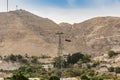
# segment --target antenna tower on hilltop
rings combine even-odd
[[[7,0],[7,13],[9,9],[9,1]]]

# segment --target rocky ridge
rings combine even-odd
[[[7,13],[3,12],[4,13],[0,13],[0,54],[3,55],[7,55],[12,53],[15,54],[26,54],[26,53],[30,55],[39,55],[44,54],[52,56],[52,57],[57,55],[57,48],[58,38],[56,35],[56,34],[59,30],[60,33],[61,31],[65,34],[62,36],[63,48],[63,54],[66,54],[78,52],[86,53],[92,55],[99,55],[103,54],[107,51],[112,50],[120,50],[120,18],[118,17],[109,17],[111,16],[105,17],[98,17],[90,19],[80,23],[76,23],[72,25],[67,23],[56,24],[56,23],[51,20],[37,16],[31,13],[24,10],[19,10],[15,11],[11,11]],[[65,39],[69,39],[72,41],[70,42],[66,42]]]

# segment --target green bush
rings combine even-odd
[[[120,73],[120,67],[116,67],[115,70],[116,73]]]
[[[67,69],[62,73],[66,76],[64,77],[72,77],[81,76],[79,75],[83,74],[81,70],[77,68],[78,69],[70,68],[68,69]]]
[[[34,56],[31,57],[31,62],[34,63],[38,63],[38,57]]]
[[[109,72],[114,72],[114,67],[111,67],[109,68],[108,69]]]
[[[99,77],[94,77],[89,80],[105,80],[103,78]]]
[[[94,62],[92,66],[93,67],[95,67],[99,65],[101,63],[97,61],[98,62]]]
[[[90,71],[89,73],[88,71],[88,76],[92,77],[96,74],[95,73],[94,71]]]
[[[15,55],[11,54],[9,57],[10,60],[13,61],[17,61],[17,57]]]
[[[81,80],[89,80],[89,79],[86,75],[82,75],[81,78]]]
[[[84,55],[79,52],[68,56],[67,61],[67,63],[71,64],[75,64],[76,63],[81,59],[83,59]]]
[[[113,68],[115,67],[111,67],[107,69],[111,72],[113,72],[120,73],[120,67],[117,67]]]
[[[92,61],[90,60],[90,56],[86,54],[86,55],[83,56],[82,61],[85,63]]]

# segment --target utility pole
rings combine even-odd
[[[62,70],[61,72],[62,68],[62,63],[63,65],[62,60],[62,55],[63,51],[62,53],[63,49],[62,39],[62,35],[65,33],[61,32],[57,32],[56,35],[58,35],[58,51],[57,55],[58,53],[58,57],[60,60],[60,70],[58,74],[59,74],[59,76],[60,78],[62,74]]]

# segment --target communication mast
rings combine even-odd
[[[18,10],[18,5],[16,5],[16,10]]]
[[[7,13],[9,9],[9,1],[7,0]]]

